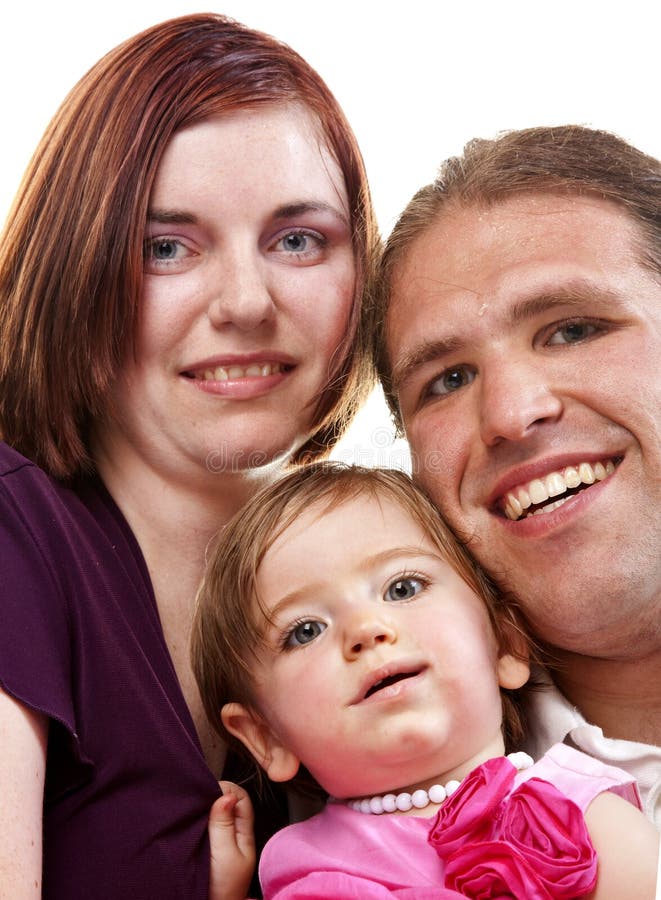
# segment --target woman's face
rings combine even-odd
[[[179,479],[186,469],[203,467],[215,473],[234,472],[262,466],[290,452],[308,436],[315,404],[345,343],[357,280],[347,195],[341,171],[321,141],[313,119],[303,107],[291,106],[242,111],[189,127],[174,135],[160,163],[151,195],[145,239],[145,271],[135,355],[128,358],[113,393],[114,420],[100,427],[97,437],[101,453],[112,452],[114,465],[133,459]]]

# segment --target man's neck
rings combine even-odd
[[[577,707],[587,721],[600,727],[606,737],[629,740],[661,746],[661,651],[638,659],[618,660],[594,658],[554,650],[554,654],[560,665],[552,671],[553,678],[559,689],[570,702]]]

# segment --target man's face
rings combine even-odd
[[[658,645],[661,628],[661,282],[641,261],[638,226],[615,205],[595,198],[539,194],[518,196],[490,207],[452,208],[414,242],[395,271],[387,328],[387,344],[406,432],[412,448],[414,473],[480,561],[518,596],[538,635],[552,644],[577,653],[606,657],[643,654]]]

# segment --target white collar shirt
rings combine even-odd
[[[546,674],[535,679],[544,686],[531,692],[528,700],[529,734],[525,748],[536,760],[555,743],[564,742],[606,763],[621,768],[636,778],[643,803],[643,812],[661,831],[661,747],[627,740],[606,738],[600,727],[588,723],[578,710],[560,692]]]

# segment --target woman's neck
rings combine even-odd
[[[116,456],[101,451],[96,454],[97,469],[106,487],[127,521],[140,547],[149,573],[164,636],[184,697],[192,715],[207,762],[217,778],[221,773],[225,751],[205,715],[190,663],[188,645],[196,595],[202,576],[209,543],[252,494],[275,475],[273,468],[260,472],[234,473],[230,476],[195,471],[186,479],[173,480],[148,467],[137,457]]]

